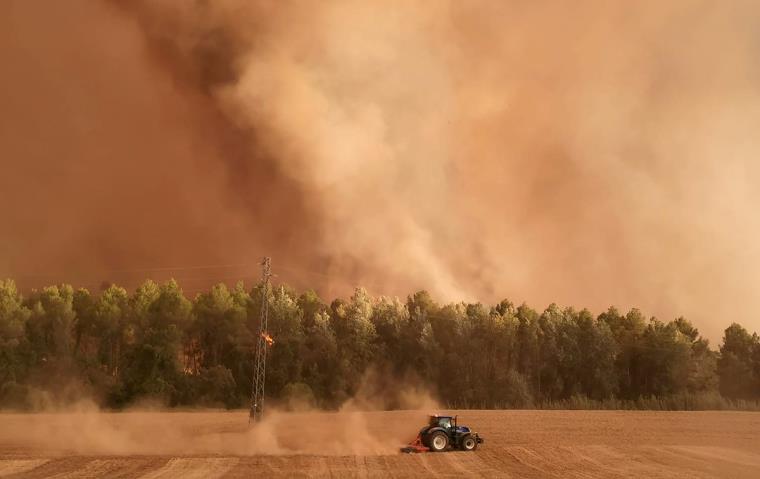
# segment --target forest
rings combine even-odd
[[[443,406],[454,408],[573,408],[760,409],[760,338],[736,323],[727,325],[721,344],[714,350],[685,317],[665,322],[634,309],[624,313],[613,307],[596,316],[586,309],[550,305],[542,312],[504,300],[494,305],[462,303],[438,304],[425,290],[405,298],[372,297],[360,287],[349,297],[326,302],[312,291],[299,293],[285,285],[247,289],[241,282],[231,288],[221,283],[189,300],[174,279],[161,285],[148,279],[132,292],[116,285],[105,285],[96,293],[66,285],[50,286],[22,295],[13,280],[0,281],[0,409],[31,410],[59,407],[86,395],[103,408],[121,409],[149,399],[171,407],[247,407],[250,395],[253,355],[263,297],[268,298],[269,332],[274,341],[268,353],[266,394],[269,401],[286,406],[293,400],[323,409],[335,409],[356,394],[369,370],[387,382],[377,393],[404,382],[426,389]],[[386,407],[403,407],[392,402]]]

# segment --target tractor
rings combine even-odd
[[[485,440],[476,432],[472,432],[469,427],[457,425],[457,416],[430,415],[428,425],[422,428],[414,441],[405,447],[401,448],[401,452],[411,453],[416,452],[424,452],[428,451],[439,452],[449,449],[459,449],[465,451],[473,451]]]

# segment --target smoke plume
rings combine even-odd
[[[425,287],[444,300],[509,298],[541,306],[553,302],[594,308],[637,306],[664,318],[684,314],[713,339],[733,319],[760,330],[760,303],[754,290],[760,279],[760,167],[758,163],[760,111],[760,8],[753,1],[602,2],[495,1],[379,2],[171,1],[51,2],[10,0],[0,3],[0,130],[2,230],[0,237],[0,271],[34,285],[61,280],[85,284],[107,279],[127,283],[159,265],[254,264],[253,268],[205,270],[188,279],[192,287],[228,276],[256,275],[255,259],[268,253],[283,280],[336,295],[359,283],[379,293],[398,294]]]

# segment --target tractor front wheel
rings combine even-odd
[[[467,451],[474,451],[477,447],[478,443],[474,436],[467,434],[469,435],[464,436],[460,442],[462,450]]]
[[[440,452],[446,449],[448,445],[448,438],[446,434],[441,431],[437,431],[432,434],[429,439],[429,446],[432,452]]]

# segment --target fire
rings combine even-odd
[[[268,346],[273,346],[274,342],[274,340],[269,334],[265,332],[261,332],[261,338],[265,340]]]

